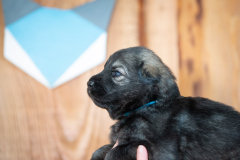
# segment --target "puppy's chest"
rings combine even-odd
[[[114,126],[113,124],[112,129],[110,135],[110,139],[114,141],[118,140],[120,139],[125,141],[129,141],[129,140],[134,138],[135,140],[138,137],[145,138],[144,134],[149,128],[146,122],[143,121],[139,119],[135,119],[137,120],[124,120],[118,121]]]
[[[161,133],[164,128],[162,123],[162,125],[161,125],[158,123],[154,123],[148,120],[147,122],[145,119],[138,118],[134,118],[136,119],[128,119],[120,121],[118,121],[114,126],[113,124],[112,129],[110,134],[110,138],[112,142],[121,141],[124,143],[126,142],[142,140],[146,140],[153,139],[156,137],[160,136]]]

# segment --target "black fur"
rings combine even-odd
[[[88,93],[96,105],[107,110],[111,118],[117,120],[116,124],[112,126],[110,137],[111,144],[103,146],[94,153],[91,160],[136,160],[136,150],[139,145],[143,145],[148,149],[149,160],[240,160],[240,114],[229,106],[205,98],[181,97],[175,79],[170,70],[151,50],[143,47],[135,47],[121,50],[113,54],[106,63],[103,71],[91,78],[88,83]],[[138,108],[154,100],[157,100],[157,104],[152,105],[139,109]],[[112,148],[118,139],[118,146],[113,149]],[[130,111],[129,115],[125,116],[123,115]]]

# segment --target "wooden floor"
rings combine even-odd
[[[185,96],[203,96],[233,106],[236,110],[240,111],[240,0],[143,0],[118,0],[116,4],[108,32],[108,41],[107,56],[120,49],[128,47],[142,45],[151,49],[162,58],[163,61],[170,67],[177,78],[181,94]],[[86,94],[86,83],[91,76],[99,72],[103,69],[103,64],[87,72],[65,84],[52,90],[45,87],[12,64],[3,58],[4,21],[1,9],[0,20],[0,139],[0,160],[88,160],[96,149],[108,142],[109,127],[114,123],[109,117],[107,112],[95,106]],[[54,7],[69,8],[83,3],[88,0],[35,0],[44,5]]]

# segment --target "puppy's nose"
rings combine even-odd
[[[89,86],[87,87],[93,87],[94,85],[94,81],[88,81],[87,85]]]

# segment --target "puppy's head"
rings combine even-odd
[[[123,116],[123,114],[129,111],[134,110],[147,103],[156,99],[160,105],[162,105],[175,97],[179,96],[179,91],[177,86],[175,82],[175,78],[168,67],[161,61],[161,59],[150,50],[146,48],[142,47],[134,47],[121,50],[116,52],[110,57],[106,63],[102,72],[90,78],[88,82],[88,87],[87,91],[89,95],[95,104],[100,107],[108,110],[109,114],[112,119],[117,119]]]

